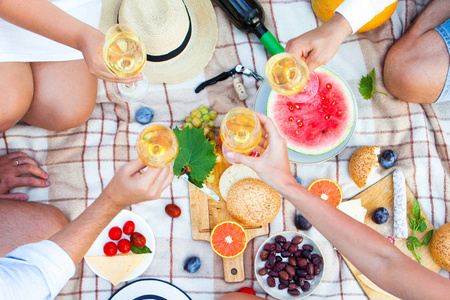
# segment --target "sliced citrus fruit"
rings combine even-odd
[[[343,198],[342,190],[336,182],[330,179],[324,178],[316,180],[309,185],[308,190],[335,207],[337,207],[341,202]]]
[[[211,233],[210,241],[212,248],[216,254],[222,257],[227,258],[232,258],[237,256],[243,253],[247,245],[248,239],[247,233],[241,225],[233,221],[225,221],[216,225],[213,229]]]

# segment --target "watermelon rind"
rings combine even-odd
[[[311,126],[311,130],[301,130],[289,129],[293,126],[285,123],[288,121],[283,120],[279,122],[276,118],[284,118],[285,115],[280,112],[276,113],[274,111],[279,101],[289,103],[286,98],[279,99],[278,94],[273,91],[270,92],[267,100],[266,114],[273,120],[282,136],[286,139],[288,148],[294,152],[310,156],[317,156],[325,154],[333,150],[342,145],[353,131],[356,121],[356,104],[352,90],[344,79],[331,69],[324,67],[320,67],[314,72],[320,77],[320,84],[318,94],[326,86],[327,82],[332,82],[334,90],[338,89],[339,95],[335,97],[341,96],[345,102],[339,102],[342,108],[346,108],[344,114],[346,117],[343,122],[339,124],[343,127],[338,135],[330,135],[335,138],[334,142],[331,137],[324,145],[319,144],[315,147],[303,141],[308,139],[301,135],[313,132],[316,126]],[[288,133],[288,130],[292,136],[292,130],[300,131],[300,137],[298,141],[292,140]],[[306,118],[320,117],[323,115],[313,115],[309,110],[308,115],[302,115]],[[321,136],[318,135],[319,139],[309,139],[314,143],[320,140]],[[312,99],[318,103],[322,97]],[[286,118],[289,118],[290,110],[286,114]],[[329,130],[338,130],[338,128],[332,128]],[[305,122],[306,125],[310,122]],[[319,125],[321,119],[319,119]],[[311,122],[313,125],[315,122]]]

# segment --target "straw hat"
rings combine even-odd
[[[137,33],[144,42],[147,50],[147,62],[144,71],[151,83],[172,83],[184,81],[193,77],[205,67],[211,59],[216,45],[218,33],[216,16],[210,0],[103,0],[103,8],[100,29],[104,32],[118,22],[130,25]]]

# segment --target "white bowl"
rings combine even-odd
[[[281,236],[285,237],[287,241],[291,241],[295,236],[301,236],[303,239],[302,243],[298,244],[300,249],[304,244],[310,244],[313,248],[312,254],[318,254],[324,259],[322,252],[319,247],[311,238],[306,235],[299,232],[293,231],[286,231],[275,234],[267,239],[260,247],[257,252],[255,259],[255,275],[258,282],[261,286],[268,294],[277,299],[283,300],[302,299],[310,295],[317,287],[320,283],[323,277],[325,264],[323,262],[319,267],[321,271],[319,275],[315,276],[313,280],[308,280],[310,284],[310,289],[304,293],[299,286],[298,290],[300,291],[300,295],[296,296],[290,295],[287,288],[282,290],[278,289],[279,279],[275,277],[276,287],[269,287],[267,284],[267,279],[269,275],[260,276],[257,271],[264,267],[266,262],[260,259],[260,255],[263,250],[264,246],[268,243],[274,243],[277,236]],[[282,257],[282,261],[285,262],[289,259]],[[280,255],[278,252],[277,254],[279,257]]]

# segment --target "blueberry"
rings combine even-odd
[[[397,159],[397,155],[395,152],[395,151],[389,149],[385,151],[384,151],[381,157],[381,159],[380,161],[382,166],[386,168],[391,168],[394,164]]]
[[[142,124],[145,124],[150,123],[154,115],[154,113],[152,109],[147,107],[142,107],[137,111],[135,116],[137,121]]]
[[[383,224],[388,221],[389,216],[389,212],[383,207],[378,207],[380,208],[375,209],[373,213],[372,214],[372,220],[377,224]]]
[[[295,180],[301,185],[301,181],[299,177],[295,176],[294,175]]]
[[[188,258],[187,258],[184,264],[184,270],[185,270],[190,273],[194,273],[197,272],[201,265],[201,261],[200,261],[199,257],[193,256]]]
[[[312,226],[307,219],[305,219],[300,213],[296,216],[295,221],[295,225],[298,229],[303,230],[309,230]]]

